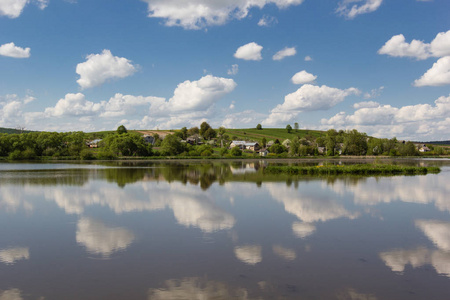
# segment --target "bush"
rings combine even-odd
[[[113,152],[109,151],[101,151],[97,154],[97,158],[101,160],[111,160],[116,159],[116,155]]]
[[[95,155],[94,154],[91,150],[87,149],[83,149],[85,150],[82,150],[80,154],[80,158],[83,160],[91,160],[95,159]]]
[[[242,156],[242,150],[238,147],[236,146],[232,148],[230,152],[231,156]]]

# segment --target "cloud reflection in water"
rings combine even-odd
[[[89,253],[100,255],[107,257],[116,252],[126,249],[135,239],[134,234],[125,228],[115,227],[109,227],[98,221],[88,218],[82,218],[78,221],[76,235],[76,241],[85,247]]]

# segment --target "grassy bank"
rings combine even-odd
[[[332,165],[304,167],[296,166],[269,166],[263,170],[265,173],[276,174],[303,175],[423,175],[429,173],[438,173],[441,171],[439,167],[424,167],[406,166],[373,164],[358,164],[356,165]]]

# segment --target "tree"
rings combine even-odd
[[[197,134],[199,134],[199,128],[197,127],[192,127],[187,131],[187,135],[190,136]]]
[[[256,129],[258,130],[262,130],[262,125],[261,124],[257,124]]]
[[[344,147],[343,152],[348,155],[365,155],[367,152],[368,147],[367,140],[367,136],[365,133],[361,133],[359,132],[355,129],[346,132],[344,139]]]
[[[299,129],[299,124],[300,123],[296,122],[294,124],[294,128],[297,132]]]
[[[164,139],[161,144],[161,149],[165,155],[176,155],[181,153],[185,150],[183,145],[179,139],[179,138],[174,135],[170,134],[164,138]]]
[[[290,133],[291,133],[292,129],[291,125],[288,124],[286,127],[287,132]]]
[[[120,125],[117,129],[117,133],[120,134],[128,133],[127,132],[127,130],[125,126],[124,125]]]
[[[188,131],[186,127],[182,127],[184,128],[180,128],[182,129],[180,130],[182,134],[182,139],[184,139],[184,141],[187,137],[187,135]]]
[[[210,130],[211,126],[206,122],[202,122],[202,124],[200,126],[200,132],[199,130],[200,135],[204,137],[204,135],[209,128]]]
[[[230,150],[230,154],[233,156],[242,156],[242,150],[237,146],[234,147]]]
[[[263,137],[261,143],[263,148],[265,148],[267,143],[267,141],[265,137]]]
[[[210,127],[202,134],[203,138],[210,140],[213,138],[215,138],[217,134],[215,130],[212,128]]]

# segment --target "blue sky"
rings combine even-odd
[[[18,126],[33,130],[70,131],[111,130],[122,124],[131,129],[173,129],[196,126],[205,120],[215,127],[250,128],[260,123],[265,127],[281,127],[298,122],[301,128],[325,130],[330,129],[356,129],[380,137],[420,140],[450,140],[450,0],[350,0],[330,1],[296,0],[6,0],[0,0],[0,126],[14,128]]]

